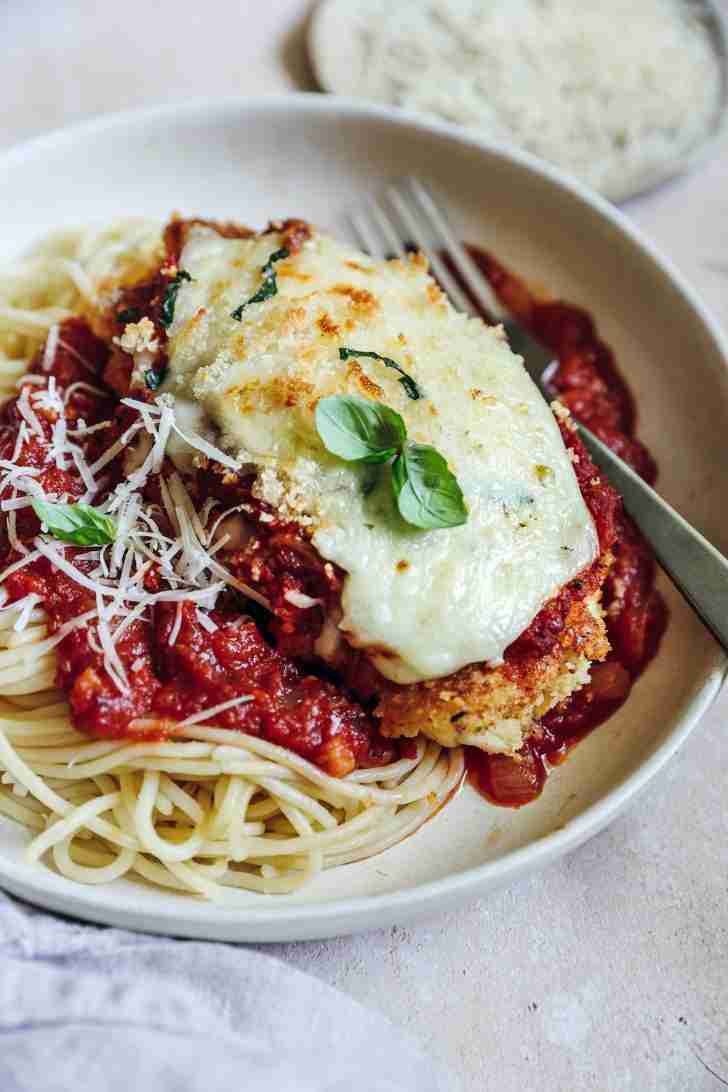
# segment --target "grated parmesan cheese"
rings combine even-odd
[[[43,429],[39,419],[32,408],[29,389],[24,386],[17,400],[16,405],[18,411],[29,425],[31,429],[39,438],[44,439],[44,434]]]
[[[49,372],[55,358],[59,340],[60,327],[58,323],[54,323],[50,328],[46,342],[42,359],[41,366],[43,372]]]
[[[309,609],[315,606],[323,603],[323,599],[311,597],[297,590],[287,590],[284,594],[284,599],[299,609]]]
[[[242,695],[196,713],[186,718],[180,722],[180,726],[190,726],[196,724],[214,717],[220,713],[239,705],[248,703],[253,700],[252,695]]]
[[[698,5],[679,0],[613,0],[602,4],[573,0],[404,0],[365,0],[345,6],[346,39],[325,36],[323,22],[317,43],[320,75],[329,90],[422,111],[457,123],[478,128],[497,141],[517,145],[565,169],[617,201],[663,176],[670,165],[698,146],[716,124],[721,94],[721,69],[707,29],[697,13]],[[338,18],[334,2],[331,20]]]
[[[0,573],[0,583],[14,572],[43,555],[77,584],[96,595],[96,609],[66,623],[40,647],[49,650],[73,629],[93,618],[97,621],[88,633],[89,645],[103,657],[106,671],[121,693],[129,690],[128,676],[115,645],[133,622],[148,615],[148,608],[159,602],[174,602],[178,606],[169,644],[176,642],[182,619],[182,603],[195,602],[199,623],[211,634],[218,628],[208,613],[227,584],[267,608],[268,601],[235,577],[213,557],[228,538],[211,545],[218,518],[210,529],[206,524],[218,502],[208,499],[199,514],[182,478],[176,473],[158,480],[165,508],[174,529],[174,540],[163,533],[154,518],[154,506],[142,496],[150,475],[161,473],[170,439],[174,431],[199,452],[237,466],[234,461],[195,433],[181,432],[175,418],[175,399],[171,394],[161,395],[155,404],[124,400],[139,416],[90,467],[82,448],[69,439],[62,395],[52,375],[38,392],[23,386],[18,404],[22,417],[11,459],[0,460],[0,493],[10,486],[14,494],[0,504],[7,515],[7,534],[14,549],[26,555]],[[92,499],[104,484],[93,475],[117,457],[137,434],[148,441],[142,464],[126,475],[100,506],[100,510],[114,515],[116,529],[113,545],[75,555],[74,560],[97,561],[96,568],[86,574],[66,556],[63,544],[45,536],[48,529],[43,523],[32,553],[16,538],[15,511],[29,506],[33,497],[52,500],[36,479],[42,470],[16,463],[25,444],[33,432],[46,437],[34,408],[56,416],[44,458],[65,469],[72,464],[87,490],[84,501]],[[12,606],[18,615],[13,627],[19,632],[27,626],[40,600],[34,593]],[[144,577],[155,562],[169,587],[151,594],[144,587]]]

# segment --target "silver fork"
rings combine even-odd
[[[349,224],[359,246],[374,257],[405,256],[408,242],[427,255],[432,270],[456,309],[471,314],[481,314],[441,256],[447,254],[466,288],[483,311],[505,327],[512,349],[523,357],[525,368],[548,402],[555,396],[548,384],[557,364],[551,352],[516,321],[497,298],[490,285],[459,240],[428,188],[412,176],[390,185],[379,197],[370,197],[363,206],[349,215]],[[578,424],[579,433],[591,456],[622,496],[626,509],[652,547],[660,564],[723,648],[728,653],[728,560],[585,426]]]

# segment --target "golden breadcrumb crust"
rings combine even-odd
[[[536,719],[588,682],[589,663],[604,659],[610,650],[597,592],[588,598],[573,601],[555,647],[549,653],[491,667],[482,664],[467,666],[449,677],[401,687],[382,679],[376,713],[383,735],[413,737],[421,732],[447,747],[470,744],[490,752],[512,754],[518,751],[535,726]]]

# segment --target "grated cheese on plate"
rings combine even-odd
[[[0,584],[12,573],[43,556],[73,581],[96,596],[96,608],[64,623],[52,637],[34,647],[34,656],[51,649],[73,630],[95,619],[88,640],[104,659],[104,667],[121,693],[130,689],[127,675],[115,644],[130,624],[156,602],[176,602],[178,611],[168,643],[175,644],[182,621],[181,607],[184,601],[196,603],[199,622],[211,633],[218,627],[206,612],[215,607],[218,596],[227,584],[266,608],[269,601],[233,576],[214,556],[220,545],[212,546],[212,531],[206,527],[216,502],[207,502],[202,520],[179,474],[160,480],[162,495],[172,508],[177,538],[171,539],[161,532],[142,493],[150,475],[161,472],[171,434],[176,431],[191,449],[233,467],[238,463],[208,441],[189,431],[181,432],[175,418],[175,399],[171,394],[160,395],[155,403],[141,403],[132,398],[122,400],[139,417],[90,467],[81,448],[69,440],[62,398],[51,375],[42,390],[23,387],[17,405],[22,417],[12,458],[0,460],[0,490],[11,484],[15,496],[3,502],[11,545],[24,555],[0,573]],[[106,556],[107,547],[78,556],[78,560],[98,561],[97,567],[87,574],[65,556],[64,545],[47,536],[44,524],[31,552],[17,539],[14,526],[15,510],[29,505],[33,497],[50,500],[36,480],[41,470],[16,463],[24,444],[33,432],[45,436],[36,410],[58,414],[44,458],[63,468],[73,463],[88,492],[84,500],[95,500],[100,510],[113,515],[117,527],[110,555]],[[93,475],[116,457],[139,431],[149,436],[149,450],[140,466],[122,480],[105,500],[98,504],[99,483]],[[25,629],[40,601],[38,595],[31,594],[12,605],[17,633]],[[142,579],[155,562],[167,586],[164,591],[147,592]]]
[[[328,90],[418,110],[480,130],[499,142],[517,145],[569,171],[616,201],[667,175],[670,167],[701,143],[716,125],[721,97],[721,67],[706,24],[699,17],[700,4],[679,0],[610,0],[606,4],[580,0],[428,0],[330,0],[315,22],[313,43],[320,79]]]

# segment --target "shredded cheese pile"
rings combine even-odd
[[[708,32],[694,5],[681,0],[614,0],[599,4],[580,0],[402,0],[394,6],[387,0],[366,0],[354,6],[351,46],[333,42],[319,45],[322,74],[329,89],[418,110],[483,130],[495,140],[517,145],[565,169],[617,200],[662,175],[667,167],[702,142],[716,122],[721,92],[720,66]]]
[[[233,576],[215,557],[225,545],[228,536],[218,531],[224,518],[238,509],[215,512],[220,503],[210,498],[198,513],[179,473],[173,472],[159,481],[166,516],[174,531],[174,537],[163,534],[155,517],[155,506],[144,501],[143,490],[150,477],[161,473],[168,440],[174,431],[194,451],[231,467],[237,466],[229,456],[195,433],[178,429],[172,395],[162,394],[154,404],[127,398],[122,403],[137,413],[137,419],[90,465],[81,447],[69,437],[89,430],[84,426],[68,431],[63,400],[52,376],[42,390],[24,386],[17,406],[23,418],[11,460],[0,460],[0,493],[10,485],[13,497],[0,502],[0,510],[8,513],[8,534],[14,549],[24,555],[0,573],[0,585],[7,576],[43,556],[57,569],[96,596],[96,608],[66,622],[46,642],[48,652],[77,627],[90,627],[90,641],[97,642],[108,674],[121,692],[129,692],[129,679],[115,646],[126,629],[155,603],[164,601],[178,603],[177,617],[168,641],[174,645],[181,625],[181,606],[184,601],[196,602],[199,623],[210,632],[218,628],[208,612],[214,608],[219,595],[228,585],[267,608],[267,599]],[[114,518],[117,530],[113,544],[89,549],[77,558],[95,564],[89,572],[83,571],[66,554],[64,544],[40,533],[30,551],[16,536],[14,512],[38,499],[54,503],[67,501],[67,497],[46,494],[36,479],[41,471],[18,463],[24,445],[33,433],[46,439],[36,409],[57,413],[46,457],[63,470],[73,463],[87,491],[80,499],[92,503],[103,492],[106,481],[100,474],[141,432],[149,437],[148,452],[142,463],[97,505],[99,511]],[[20,633],[30,622],[39,597],[32,594],[4,609],[20,612],[13,629]],[[152,566],[156,566],[166,588],[153,593],[146,591],[143,579]],[[78,383],[65,392],[66,401]]]

